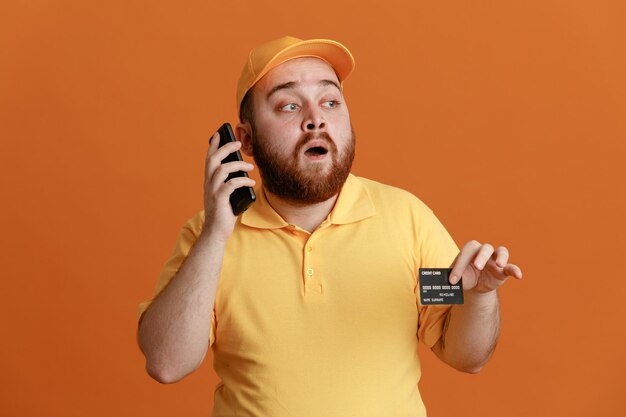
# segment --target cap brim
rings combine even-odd
[[[327,62],[335,70],[340,82],[344,81],[351,73],[354,69],[355,63],[353,56],[347,48],[338,42],[325,39],[312,39],[296,43],[285,48],[275,55],[258,74],[251,84],[251,86],[255,84],[266,74],[275,67],[291,59],[303,57],[315,57],[320,58]]]

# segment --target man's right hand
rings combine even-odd
[[[211,139],[205,162],[204,201],[205,220],[202,233],[210,233],[225,243],[233,231],[236,218],[232,210],[229,199],[230,195],[235,189],[245,186],[253,187],[256,183],[253,179],[246,177],[235,177],[226,182],[225,181],[230,173],[238,171],[244,171],[248,172],[253,169],[253,165],[243,161],[228,162],[222,165],[222,160],[226,158],[229,154],[241,149],[241,141],[229,143],[218,149],[220,138],[217,131]]]

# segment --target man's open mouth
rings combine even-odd
[[[325,140],[316,139],[311,141],[306,145],[305,156],[312,158],[318,158],[323,156],[328,153],[328,145]]]
[[[316,146],[310,148],[305,151],[305,155],[310,156],[320,156],[326,154],[328,151],[324,147],[320,146]]]

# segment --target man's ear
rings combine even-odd
[[[235,131],[235,136],[237,140],[242,142],[241,151],[247,156],[252,157],[252,142],[251,144],[252,139],[251,134],[252,130],[249,122],[241,123],[241,122],[236,125]]]

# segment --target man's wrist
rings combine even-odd
[[[464,290],[464,301],[467,303],[481,305],[490,305],[498,301],[498,294],[497,289],[485,292],[477,291],[474,289]]]
[[[214,230],[210,225],[204,224],[200,233],[198,239],[211,245],[212,246],[216,245],[225,247],[228,240],[228,236],[224,238],[217,233],[216,234]]]

